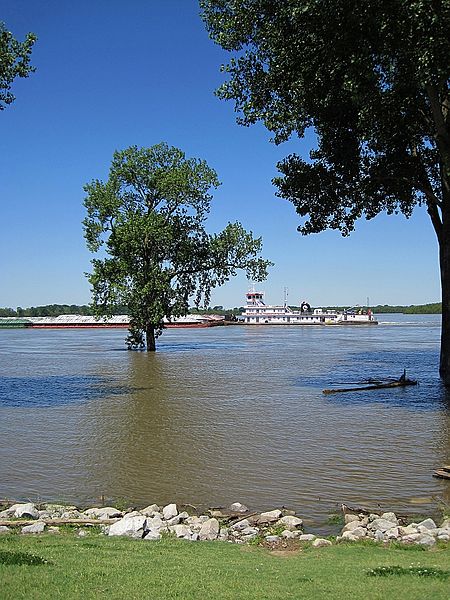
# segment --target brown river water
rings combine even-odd
[[[434,315],[383,315],[378,326],[242,326],[169,330],[158,340],[157,354],[126,351],[123,330],[0,330],[0,498],[63,501],[78,504],[98,504],[103,496],[108,503],[143,505],[170,501],[219,507],[238,500],[257,510],[286,506],[294,509],[309,522],[320,526],[342,503],[423,515],[442,503],[450,504],[450,482],[432,478],[432,470],[450,462],[450,399],[438,380],[439,317]],[[325,396],[323,388],[373,377],[399,376],[405,366],[420,386]]]

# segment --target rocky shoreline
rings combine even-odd
[[[123,511],[113,507],[93,507],[82,511],[78,507],[58,504],[48,504],[20,503],[11,505],[0,513],[0,534],[10,534],[20,529],[20,534],[60,533],[62,527],[71,526],[81,538],[92,532],[107,536],[123,536],[150,541],[158,541],[165,535],[192,541],[207,541],[216,540],[240,544],[252,542],[275,547],[309,542],[314,547],[328,546],[335,543],[365,540],[386,544],[395,541],[404,544],[415,544],[431,548],[438,542],[450,542],[450,518],[445,518],[439,527],[431,517],[416,523],[397,517],[392,511],[381,514],[349,512],[343,515],[344,525],[338,537],[328,539],[304,532],[303,521],[295,512],[284,508],[263,512],[252,512],[243,504],[237,502],[225,509],[209,509],[203,513],[181,510],[173,503],[162,506],[152,504],[139,510],[133,508]]]

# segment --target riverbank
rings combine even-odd
[[[450,576],[450,519],[445,519],[438,525],[429,517],[416,524],[392,513],[370,514],[343,509],[340,536],[324,538],[305,530],[302,518],[286,508],[254,513],[239,503],[198,513],[193,506],[179,507],[173,503],[163,506],[153,504],[143,508],[122,510],[115,507],[94,507],[82,510],[74,506],[47,504],[20,503],[6,506],[0,513],[0,577],[2,581],[2,600],[103,598],[203,599],[207,597],[215,599],[316,599],[387,598],[408,599],[428,597],[447,599]]]
[[[58,534],[61,527],[78,528],[78,535],[83,537],[93,530],[106,537],[128,537],[149,541],[158,541],[167,536],[192,541],[219,541],[239,544],[250,543],[272,548],[297,547],[303,542],[311,543],[313,547],[323,547],[342,542],[355,542],[361,540],[383,543],[394,541],[406,545],[434,546],[438,543],[450,543],[450,517],[445,516],[439,524],[429,517],[415,521],[388,511],[380,514],[351,510],[343,505],[342,529],[338,535],[332,539],[319,536],[312,531],[305,532],[303,519],[292,510],[284,508],[261,512],[250,511],[243,503],[236,502],[225,508],[213,508],[201,512],[192,506],[178,507],[174,502],[163,506],[152,504],[142,508],[131,507],[123,511],[111,505],[81,509],[75,506],[47,503],[39,505],[32,503],[6,504],[0,512],[0,534],[5,535],[19,533],[23,535],[49,533]]]

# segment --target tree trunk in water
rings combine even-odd
[[[146,343],[147,351],[153,351],[153,353],[156,349],[155,336],[155,328],[151,325],[147,325],[146,330]]]
[[[443,222],[442,235],[440,241],[440,265],[441,277],[442,299],[442,318],[441,341],[440,366],[439,372],[445,386],[450,387],[450,225],[450,219],[444,217]]]

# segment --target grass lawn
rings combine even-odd
[[[185,599],[190,600],[237,599],[241,600],[260,599],[274,600],[301,599],[380,599],[411,600],[429,598],[434,600],[450,598],[450,577],[395,573],[385,576],[371,576],[366,573],[371,569],[392,566],[408,568],[411,564],[450,571],[450,546],[428,550],[416,546],[404,548],[394,546],[387,548],[365,543],[345,544],[317,549],[306,547],[297,552],[277,554],[255,546],[237,545],[221,542],[191,542],[168,539],[150,542],[120,538],[108,538],[91,533],[82,539],[71,531],[55,535],[26,536],[13,534],[0,536],[0,596],[1,600],[80,599],[102,598],[115,599]],[[42,564],[25,564],[30,553],[50,562]]]

